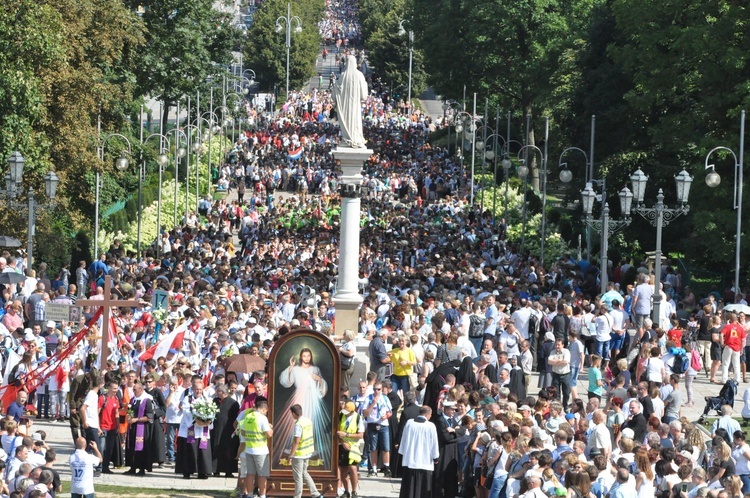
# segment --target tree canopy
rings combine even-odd
[[[245,66],[253,68],[262,87],[271,88],[277,86],[279,90],[284,90],[286,78],[286,25],[283,19],[279,22],[282,28],[280,32],[275,31],[277,18],[287,16],[288,0],[265,0],[256,12],[244,46]],[[324,5],[323,0],[301,0],[291,4],[291,17],[297,16],[301,22],[302,31],[296,34],[295,30],[297,23],[292,21],[292,27],[290,49],[289,76],[290,88],[299,88],[311,77],[315,75],[315,65],[321,41],[318,24],[323,15]]]

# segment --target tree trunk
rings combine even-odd
[[[172,105],[170,101],[164,101],[162,107],[162,114],[161,118],[163,123],[160,127],[162,131],[161,133],[169,137],[167,133],[169,131],[168,127],[169,121],[169,115],[170,109]]]

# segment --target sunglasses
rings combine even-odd
[[[383,389],[379,388],[375,388],[374,391],[380,391]]]

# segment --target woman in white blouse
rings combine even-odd
[[[654,346],[651,350],[651,356],[647,361],[647,374],[649,382],[660,387],[666,377],[666,371],[664,363],[661,357],[661,351],[659,347]]]

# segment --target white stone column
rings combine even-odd
[[[362,169],[364,164],[374,152],[369,149],[359,149],[340,147],[333,152],[335,159],[340,160],[342,171],[340,191],[341,197],[341,217],[340,228],[338,277],[336,289],[333,297],[336,309],[335,316],[335,334],[341,336],[346,328],[358,332],[358,310],[363,300],[359,292],[359,262],[361,201]]]

